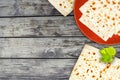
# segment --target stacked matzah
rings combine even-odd
[[[85,25],[91,30],[95,33],[101,38],[105,41],[106,41],[114,35],[112,34],[119,35],[120,35],[120,0],[88,0],[81,8],[80,6],[80,10],[82,13],[82,17],[81,15],[80,21]]]

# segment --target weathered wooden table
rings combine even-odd
[[[56,10],[47,0],[0,0],[0,80],[68,80],[69,76],[76,61],[83,47],[86,43],[94,46],[100,48],[105,47],[105,45],[100,45],[95,43],[91,41],[82,34],[77,27],[74,20],[73,13],[66,17],[64,17],[58,12]],[[120,45],[115,45],[114,47],[116,48],[118,52],[117,57],[120,57]]]

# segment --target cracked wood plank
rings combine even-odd
[[[58,16],[60,17],[35,17],[19,18],[0,18],[0,37],[35,37],[56,36],[58,37],[63,36],[83,36],[82,34],[76,25],[73,17],[62,17]]]
[[[70,37],[72,38],[65,37],[67,38],[0,38],[0,58],[50,58],[57,59],[55,58],[62,59],[60,58],[68,59],[66,58],[70,59],[69,58],[73,59],[77,59],[80,54],[81,51],[84,45],[85,44],[89,44],[98,48],[107,47],[104,45],[100,45],[91,41],[84,37],[74,38]],[[117,50],[117,57],[120,57],[120,45],[116,45],[114,46]]]
[[[76,61],[76,59],[1,59],[0,62],[0,80],[68,80],[69,76]]]

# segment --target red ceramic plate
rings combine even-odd
[[[75,0],[74,11],[74,16],[79,29],[81,30],[81,32],[91,40],[95,42],[100,44],[104,44],[111,45],[120,43],[120,36],[114,35],[113,34],[112,38],[108,39],[108,41],[106,41],[106,42],[99,37],[93,32],[83,24],[79,21],[79,17],[80,18],[82,14],[79,10],[80,7],[87,1],[89,0]]]

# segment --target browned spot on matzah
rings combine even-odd
[[[118,14],[115,14],[115,16],[118,16]]]
[[[68,0],[68,2],[71,2],[71,0]]]
[[[63,7],[66,8],[66,6]]]
[[[118,3],[120,6],[120,1]]]
[[[81,75],[84,77],[86,75]]]
[[[92,78],[95,78],[95,75],[93,75]]]
[[[110,16],[107,16],[108,19],[110,19]]]
[[[102,6],[105,7],[107,7],[107,5]]]
[[[112,11],[112,8],[110,8],[110,11]]]
[[[101,19],[97,21],[97,23],[101,22]],[[97,25],[97,27],[98,27],[98,26]]]
[[[112,24],[115,26],[115,23]]]
[[[62,6],[61,2],[59,5],[60,6]]]
[[[84,56],[84,54],[81,54],[81,56]]]
[[[116,2],[112,1],[112,4],[116,4]]]
[[[83,59],[86,60],[86,58]]]
[[[118,70],[120,67],[119,65],[117,68]]]
[[[93,56],[94,55],[97,53],[93,52]]]
[[[88,68],[86,72],[88,73],[89,69]]]
[[[110,63],[109,64],[108,63],[106,67],[107,69],[112,65]]]
[[[96,10],[96,8],[91,8],[94,10]]]
[[[107,26],[108,26],[108,24],[104,24]]]
[[[80,73],[76,73],[76,76],[80,75],[78,74]]]
[[[108,0],[105,1],[109,4],[110,4],[110,1]]]
[[[85,12],[89,13],[91,12],[87,11]]]
[[[89,6],[92,7],[92,5]]]
[[[109,62],[106,67],[102,70],[100,72],[100,79],[102,76],[103,71],[105,74],[106,72],[106,71],[111,65]]]
[[[94,2],[92,2],[92,5],[97,4]]]
[[[87,53],[90,54],[90,52]]]
[[[119,34],[120,34],[120,31],[116,32]]]
[[[94,60],[97,61],[97,59]]]
[[[101,63],[100,59],[99,62],[100,63]]]
[[[113,20],[115,20],[114,16],[112,19]]]
[[[102,0],[101,3],[102,4],[103,4]]]
[[[91,73],[93,73],[93,70],[91,70]]]
[[[74,71],[77,71],[77,68],[75,68]]]
[[[100,71],[100,76],[99,76],[101,79],[102,75],[102,71]]]

